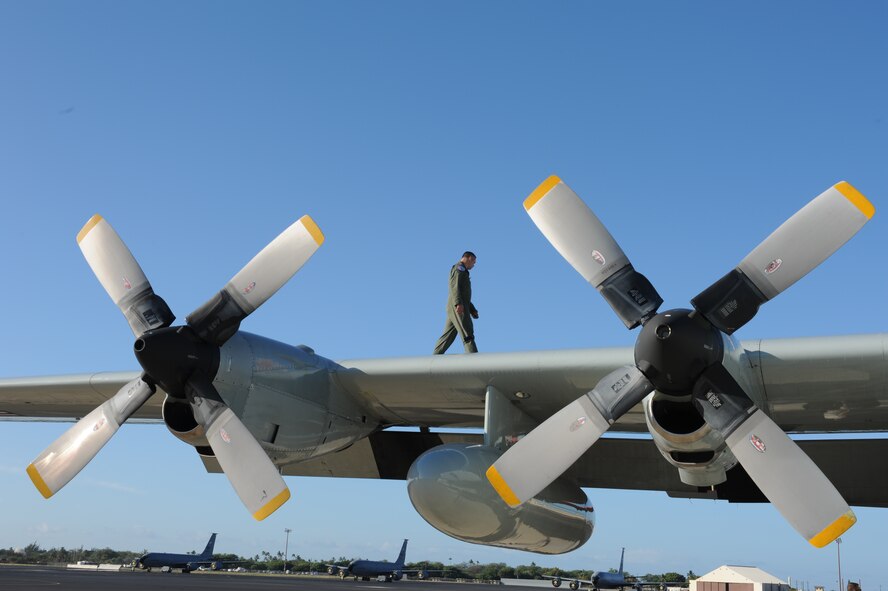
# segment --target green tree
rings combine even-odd
[[[662,575],[662,581],[671,582],[679,582],[683,583],[687,581],[686,577],[678,573],[672,572],[667,572]]]

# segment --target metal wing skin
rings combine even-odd
[[[446,428],[483,427],[485,385],[493,384],[540,423],[577,398],[586,394],[612,370],[633,362],[634,349],[623,347],[432,356],[339,360],[331,376],[345,391],[362,400],[372,416],[382,424],[421,425]],[[888,332],[863,335],[748,340],[740,343],[750,367],[749,376],[757,391],[755,402],[785,431],[796,433],[888,432]],[[5,420],[75,420],[88,414],[142,373],[136,370],[128,372],[102,372],[46,376],[0,378],[0,416]],[[641,405],[631,408],[608,430],[613,433],[642,433],[647,430]],[[130,418],[161,423],[161,403],[165,392],[161,388]],[[523,400],[513,396],[518,390],[530,395]]]

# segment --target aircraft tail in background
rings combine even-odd
[[[212,533],[206,546],[202,553],[198,556],[202,559],[208,559],[212,557],[215,542],[217,534],[216,533]]]
[[[403,567],[405,563],[407,543],[408,543],[408,539],[404,539],[400,552],[396,561],[396,565],[400,568],[404,568]]]
[[[623,565],[624,561],[625,547],[623,547],[621,553],[621,558],[619,568],[619,575],[623,577]]]

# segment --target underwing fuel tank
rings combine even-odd
[[[407,477],[408,494],[415,509],[429,524],[447,535],[468,542],[547,554],[559,554],[575,550],[588,540],[594,528],[594,511],[585,493],[577,486],[560,478],[534,498],[517,508],[510,508],[498,495],[485,477],[485,472],[500,455],[495,449],[481,445],[453,443],[434,447],[418,457],[410,467]]]

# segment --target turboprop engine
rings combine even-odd
[[[170,433],[182,441],[196,448],[201,454],[210,456],[214,455],[207,439],[205,429],[197,423],[190,405],[186,402],[167,395],[162,406],[162,418]]]
[[[417,458],[409,469],[407,479],[408,493],[415,509],[428,523],[440,531],[462,541],[547,554],[558,554],[571,551],[583,545],[591,536],[594,526],[594,513],[586,495],[579,487],[562,479],[557,480],[528,502],[517,508],[511,508],[500,498],[485,477],[485,471],[501,454],[494,449],[483,445],[453,443],[434,447]]]
[[[682,482],[691,486],[708,487],[726,482],[726,472],[739,462],[727,444],[724,435],[709,425],[695,407],[692,395],[678,395],[674,392],[667,394],[658,390],[645,397],[642,401],[647,425],[654,442],[665,459],[677,469]],[[749,380],[744,368],[749,367],[750,363],[740,342],[731,335],[722,334],[719,347],[722,352],[722,365],[725,372],[748,392],[752,399],[760,404],[762,397],[756,384]]]
[[[704,422],[693,406],[689,396],[686,402],[655,392],[644,399],[643,404],[646,421],[654,442],[665,459],[677,469],[682,482],[694,486],[706,487],[718,485],[726,480],[726,471],[735,466],[737,460],[726,444],[724,437]]]
[[[646,276],[636,271],[619,244],[589,207],[558,176],[550,176],[524,201],[525,210],[553,246],[605,299],[628,329],[642,326],[635,345],[634,364],[616,369],[599,381],[594,388],[537,425],[490,466],[486,477],[509,506],[518,507],[564,472],[631,408],[654,392],[671,397],[672,403],[648,405],[648,424],[667,460],[679,467],[683,482],[711,483],[724,478],[723,469],[738,462],[758,489],[796,530],[815,547],[825,547],[856,523],[854,512],[825,474],[767,413],[767,406],[757,393],[748,363],[742,372],[733,372],[741,355],[732,335],[755,317],[759,309],[819,265],[859,231],[876,212],[872,204],[849,183],[840,181],[810,201],[755,247],[736,267],[689,301],[694,309],[678,308],[660,311],[663,299]],[[674,408],[678,421],[664,421]],[[699,417],[688,417],[692,409]]]

